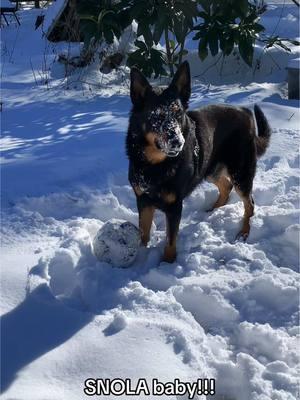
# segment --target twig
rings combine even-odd
[[[221,54],[216,61],[205,69],[201,74],[197,75],[194,76],[194,78],[200,77],[204,75],[207,71],[213,67],[220,61],[221,57],[223,57],[223,54]]]
[[[222,54],[223,56],[220,69],[220,77],[222,77],[223,73],[224,62],[225,60],[225,56],[226,55]]]
[[[165,28],[165,42],[166,46],[167,56],[170,72],[172,77],[174,76],[174,71],[172,62],[171,57],[171,52],[168,33],[168,28],[169,27]]]
[[[284,0],[281,11],[281,13],[278,20],[276,25],[274,29],[272,35],[271,33],[271,37],[275,34],[276,30],[277,30],[283,16],[284,7],[285,7],[286,0]]]
[[[45,83],[47,85],[47,89],[49,89],[49,70],[47,67],[47,56],[49,48],[48,42],[45,38],[45,46],[43,56],[42,70],[44,77],[43,76],[44,81],[44,85]]]
[[[20,28],[18,24],[17,31],[17,32],[15,36],[15,40],[14,40],[11,53],[9,58],[9,62],[12,62],[12,58],[14,53],[17,41],[19,34],[19,32]]]
[[[34,68],[33,67],[31,57],[30,59],[30,63],[32,71],[36,85],[38,86],[38,83],[35,72],[34,73]]]
[[[276,62],[272,55],[267,51],[266,50],[266,54],[270,57],[273,62],[277,67],[280,71],[281,69],[280,65]]]

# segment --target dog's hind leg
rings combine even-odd
[[[237,132],[227,147],[226,160],[225,164],[230,178],[237,193],[243,202],[244,208],[244,213],[241,230],[236,237],[236,240],[241,239],[245,241],[248,237],[250,232],[250,219],[254,214],[254,202],[252,196],[253,181],[255,176],[257,156],[256,153],[256,148],[252,133],[241,131],[242,132]]]
[[[254,202],[253,198],[251,194],[246,195],[238,189],[240,188],[235,187],[236,191],[241,198],[243,202],[244,206],[244,214],[242,223],[242,227],[240,231],[236,236],[236,240],[243,239],[245,242],[248,237],[250,232],[250,219],[254,214]]]
[[[208,180],[213,183],[218,187],[219,192],[219,196],[217,200],[214,204],[212,208],[206,211],[212,211],[216,208],[218,208],[224,206],[228,201],[230,193],[233,187],[233,185],[231,182],[230,178],[225,175],[220,175],[220,176],[216,178],[211,176]]]

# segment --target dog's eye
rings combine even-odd
[[[163,112],[161,112],[157,115],[157,119],[163,121],[161,120],[165,120],[167,116],[167,114]]]
[[[179,110],[180,112],[180,108],[178,104],[176,103],[172,103],[170,107],[170,111],[174,113],[178,112]]]

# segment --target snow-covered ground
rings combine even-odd
[[[86,398],[83,389],[86,378],[131,378],[133,383],[144,377],[150,386],[152,378],[165,382],[177,379],[190,383],[200,378],[216,378],[216,395],[205,398],[224,400],[293,400],[299,398],[298,268],[299,264],[299,118],[298,101],[287,100],[286,64],[295,55],[273,50],[266,54],[257,48],[258,69],[250,71],[233,56],[221,67],[209,59],[202,66],[193,53],[189,57],[194,78],[191,107],[220,102],[251,106],[258,102],[272,124],[273,132],[270,148],[259,162],[254,185],[256,210],[248,243],[233,242],[241,220],[243,206],[234,193],[228,204],[212,213],[205,212],[218,195],[212,184],[204,183],[186,200],[178,242],[178,260],[173,264],[160,263],[164,237],[164,218],[160,212],[156,215],[150,248],[140,250],[134,265],[127,269],[113,268],[96,260],[91,251],[91,241],[102,223],[112,218],[121,218],[137,224],[137,215],[133,193],[127,182],[127,162],[124,145],[130,101],[128,95],[128,76],[123,70],[103,77],[95,65],[67,78],[62,78],[63,67],[55,61],[56,54],[67,49],[66,44],[49,44],[34,27],[35,18],[41,10],[20,11],[21,27],[12,24],[2,29],[2,94],[1,181],[2,203],[1,294],[2,398],[24,400],[81,400]],[[287,2],[285,6],[272,4],[264,19],[269,31],[290,38],[299,37],[297,7]],[[170,399],[189,398],[185,396],[168,395],[160,398]],[[127,395],[120,398],[156,398],[142,395],[136,397]],[[206,397],[196,394],[194,399]]]

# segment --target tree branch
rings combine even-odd
[[[167,56],[170,72],[171,76],[174,76],[174,71],[172,62],[172,58],[170,46],[168,32],[168,27],[166,27],[165,30],[165,40]]]

